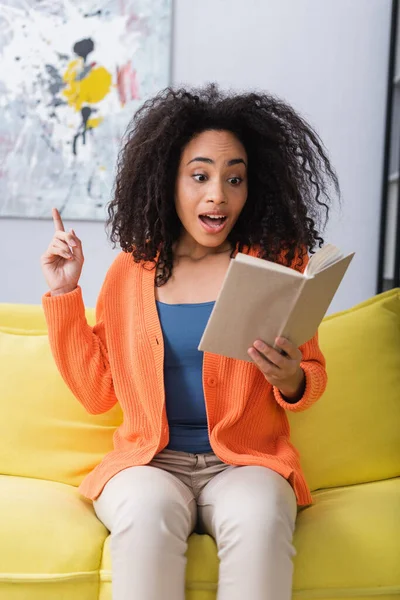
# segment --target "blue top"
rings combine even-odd
[[[167,304],[157,301],[157,308],[164,339],[164,379],[166,403],[166,409],[170,432],[168,448],[172,450],[194,453],[206,453],[212,451],[209,441],[207,419],[202,379],[203,353],[197,349],[213,307],[215,303],[211,302],[196,304]]]

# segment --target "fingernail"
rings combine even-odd
[[[258,350],[262,350],[264,346],[263,342],[262,342],[258,340],[256,342],[255,340],[254,347],[257,348]]]

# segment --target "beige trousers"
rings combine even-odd
[[[214,454],[193,454],[164,450],[148,465],[128,468],[120,472],[109,481],[94,505],[97,516],[111,532],[111,547],[113,600],[184,600],[187,539],[194,530],[209,533],[216,541],[220,563],[217,600],[291,600],[291,594],[294,550],[292,539],[297,511],[295,494],[289,483],[277,473],[264,467],[254,466],[233,467],[221,462]]]

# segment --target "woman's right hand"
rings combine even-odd
[[[84,261],[81,242],[72,229],[68,232],[65,232],[64,226],[60,215],[57,209],[53,208],[52,213],[55,229],[55,233],[46,251],[41,257],[41,264],[42,270],[52,296],[68,293],[76,289],[81,273]]]

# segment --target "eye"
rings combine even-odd
[[[193,174],[192,177],[194,178],[198,177],[202,177],[203,178],[201,181],[198,179],[194,179],[200,183],[206,180],[206,176],[203,174]]]
[[[192,176],[197,182],[201,183],[207,180],[207,176],[203,174],[197,173],[199,174],[193,174]],[[239,186],[243,179],[239,177],[232,177],[227,180],[230,182],[235,186]],[[197,179],[197,178],[201,178],[202,179]]]

